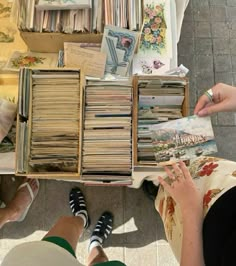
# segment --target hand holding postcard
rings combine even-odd
[[[217,152],[217,149],[213,131],[210,117],[189,116],[184,118],[158,124],[154,125],[149,128],[152,134],[152,141],[156,162],[161,165],[166,165],[171,164],[180,160],[187,160],[195,158],[201,155],[208,155]]]

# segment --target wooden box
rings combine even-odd
[[[83,85],[84,79],[82,71],[77,69],[21,69],[19,80],[19,95],[17,121],[16,152],[16,175],[20,175],[39,178],[77,180],[80,178],[81,166],[81,148],[82,136],[81,132],[82,116]],[[69,147],[64,159],[64,147]],[[69,93],[63,92],[64,89],[68,89]],[[66,122],[70,123],[71,126],[66,126]]]
[[[146,159],[148,160],[141,160],[139,155],[140,153],[139,147],[138,126],[139,116],[138,118],[139,110],[139,84],[143,83],[147,83],[148,84],[152,82],[163,83],[161,82],[172,83],[178,83],[183,84],[183,97],[184,95],[183,101],[180,107],[181,112],[183,117],[184,116],[188,116],[189,112],[189,83],[187,78],[178,77],[172,76],[134,76],[133,81],[134,98],[133,99],[133,117],[132,122],[133,122],[132,126],[133,136],[133,166],[134,168],[138,166],[156,166],[156,164],[153,151],[153,158],[152,160]],[[149,153],[152,153],[151,149]]]

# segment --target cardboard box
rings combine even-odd
[[[82,132],[81,134],[82,123],[83,88],[84,76],[82,71],[77,69],[59,69],[21,69],[20,75],[19,86],[19,97],[17,117],[17,124],[16,147],[16,176],[27,176],[33,178],[59,179],[66,180],[77,180],[80,178],[81,166],[81,155],[82,141]],[[32,78],[33,74],[38,74],[39,72],[53,75],[54,74],[58,74],[63,75],[68,72],[77,75],[78,73],[78,78],[79,82],[78,89],[80,94],[78,103],[80,107],[78,115],[79,117],[78,126],[79,130],[78,135],[78,146],[77,150],[78,154],[77,169],[76,171],[68,171],[70,170],[62,171],[58,170],[54,171],[41,170],[45,168],[43,168],[39,171],[37,167],[32,167],[29,162],[31,155],[33,154],[31,149],[32,145],[31,137],[33,130],[37,131],[32,123],[33,119],[33,111],[37,113],[39,110],[33,110],[33,99],[32,86],[33,88]],[[24,72],[22,71],[27,71],[27,82],[24,76]],[[53,98],[49,97],[45,97],[46,101]],[[28,104],[23,100],[28,98]],[[56,123],[55,118],[53,122],[49,121],[49,123]],[[67,169],[71,169],[66,165],[64,168]],[[24,96],[28,93],[28,97]],[[26,112],[22,111],[22,107]],[[24,130],[21,128],[24,127]]]
[[[138,114],[139,108],[138,104],[139,102],[139,98],[138,85],[140,80],[149,81],[157,80],[174,81],[180,81],[185,83],[184,88],[184,99],[181,107],[182,115],[184,116],[188,116],[189,114],[189,83],[187,78],[176,77],[172,76],[142,76],[138,76],[138,75],[133,77],[133,89],[134,93],[133,104],[133,117],[132,121],[133,143],[132,150],[133,148],[133,167],[140,166],[147,166],[150,164],[144,164],[140,162],[139,163],[138,154]],[[151,166],[155,166],[155,162],[154,164],[151,164]]]
[[[67,34],[63,33],[50,33],[42,32],[44,33],[34,32],[25,32],[21,31],[20,34],[22,38],[28,47],[30,51],[34,52],[38,52],[55,53],[59,51],[64,49],[64,42],[90,43],[101,43],[103,34],[80,33]]]

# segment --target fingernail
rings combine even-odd
[[[200,116],[204,116],[208,115],[208,113],[206,109],[204,109],[198,112],[199,117]]]

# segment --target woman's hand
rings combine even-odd
[[[165,182],[162,177],[158,177],[159,181],[172,197],[180,206],[183,215],[188,215],[193,212],[197,215],[202,215],[203,208],[202,199],[199,191],[195,185],[189,171],[184,162],[180,161],[178,166],[176,163],[172,165],[174,171],[171,171],[168,167],[164,167],[167,174],[172,181],[171,185]]]
[[[236,111],[236,87],[221,83],[217,84],[211,88],[213,93],[212,102],[205,94],[200,97],[196,105],[193,113],[199,116],[205,116],[220,112]]]

